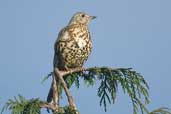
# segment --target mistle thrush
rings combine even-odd
[[[70,68],[82,67],[83,65],[86,61],[91,52],[92,47],[92,43],[90,33],[88,29],[88,25],[91,20],[95,18],[95,16],[90,16],[87,14],[83,12],[76,12],[78,13],[74,14],[70,21],[68,25],[61,30],[58,35],[58,37],[55,43],[54,48],[55,53],[54,56],[54,68],[57,68],[61,70],[67,70]],[[53,94],[52,87],[51,89],[48,96],[47,101],[50,102],[52,101],[52,92]]]

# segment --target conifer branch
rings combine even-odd
[[[57,81],[55,75],[53,75],[52,87],[53,91],[53,106],[54,104],[53,109],[54,112],[58,112],[58,108],[59,106],[58,101],[59,97],[58,92]]]
[[[170,109],[166,107],[163,107],[156,109],[149,113],[150,114],[171,114],[171,109]]]
[[[97,94],[100,98],[100,106],[104,106],[105,112],[107,109],[107,103],[112,104],[110,103],[115,103],[115,100],[117,95],[118,85],[120,85],[121,86],[123,91],[129,96],[132,102],[134,114],[138,114],[139,108],[142,114],[146,113],[149,114],[171,114],[170,109],[166,108],[160,108],[150,112],[147,110],[145,104],[149,104],[149,98],[148,91],[149,87],[147,83],[143,77],[138,73],[134,71],[130,68],[118,68],[98,67],[94,67],[90,68],[81,68],[71,69],[67,71],[59,71],[58,69],[54,69],[54,72],[53,72],[47,76],[54,75],[52,83],[57,86],[56,82],[57,83],[59,83],[59,86],[63,87],[68,98],[69,104],[69,106],[64,107],[60,107],[57,102],[56,103],[58,104],[49,104],[46,102],[36,99],[27,100],[23,97],[19,95],[18,100],[15,96],[13,101],[13,99],[9,99],[8,101],[2,110],[2,112],[7,109],[12,111],[12,114],[30,114],[30,112],[34,113],[35,114],[40,114],[41,107],[42,108],[47,108],[52,110],[54,114],[78,114],[78,111],[74,109],[76,109],[74,101],[70,93],[69,88],[75,83],[76,87],[79,87],[79,79],[82,78],[88,86],[89,85],[93,85],[97,82],[95,81],[100,81],[100,85],[98,89]],[[59,92],[58,87],[54,85],[54,89],[57,93]],[[59,82],[57,82],[55,78],[58,78]],[[54,97],[59,95],[58,94],[54,94]],[[54,101],[57,101],[55,97]],[[53,74],[56,73],[56,75]],[[58,109],[57,111],[55,110]]]
[[[60,79],[58,80],[60,80],[65,91],[66,95],[68,99],[69,105],[71,109],[76,111],[77,113],[77,110],[72,96],[71,95],[66,83],[63,78],[63,76],[70,73],[71,72],[65,71],[61,71],[57,68],[55,68],[54,71],[56,75],[54,75],[58,77],[55,77]],[[56,91],[57,93],[59,92],[57,91]]]

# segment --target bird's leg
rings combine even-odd
[[[67,88],[67,84],[65,82],[63,78],[63,73],[66,71],[59,71],[59,69],[57,68],[55,68],[55,72],[60,80],[64,89],[65,92],[68,99],[69,105],[71,108],[71,109],[76,110],[76,108],[73,98],[70,93],[69,89]]]
[[[69,69],[65,64],[64,69],[64,71],[68,71]]]

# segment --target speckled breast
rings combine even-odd
[[[62,69],[63,68],[70,68],[79,67],[83,66],[83,65],[86,61],[91,52],[92,47],[92,43],[91,39],[90,34],[87,27],[82,25],[78,26],[76,26],[69,29],[69,36],[71,36],[71,38],[69,40],[65,41],[59,41],[58,47],[60,51],[59,56],[60,56],[59,58],[58,67]]]

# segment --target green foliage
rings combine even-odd
[[[76,110],[71,109],[69,106],[64,106],[66,107],[60,107],[58,112],[56,113],[53,114],[78,114],[80,113]]]
[[[73,80],[78,78],[79,77],[83,78],[86,84],[89,85],[94,85],[97,80],[101,81],[100,82],[100,86],[99,86],[97,94],[100,98],[100,106],[104,106],[105,111],[107,111],[107,103],[109,103],[110,104],[115,102],[118,85],[120,84],[125,94],[126,93],[127,93],[131,99],[133,107],[133,110],[134,114],[137,114],[138,112],[139,107],[140,109],[142,114],[144,114],[144,112],[149,113],[145,106],[145,104],[147,104],[149,103],[149,99],[148,90],[149,88],[147,83],[142,76],[138,73],[137,73],[130,68],[120,68],[114,69],[106,67],[100,67],[102,68],[94,67],[95,68],[91,68],[83,72],[74,73],[70,75],[66,76],[73,79],[69,85],[71,86],[74,82],[75,81],[80,81],[78,80]],[[144,102],[141,101],[144,100]]]
[[[16,97],[13,98],[15,99],[9,99],[7,103],[4,106],[1,112],[1,114],[6,110],[11,110],[11,114],[41,114],[41,107],[39,107],[43,104],[46,104],[46,102],[41,101],[38,99],[34,99],[26,100],[23,96],[19,95],[18,94],[18,98]],[[80,113],[76,110],[71,109],[69,106],[65,106],[63,107],[59,107],[59,111],[56,113],[52,113],[55,114],[78,114]]]
[[[104,110],[107,111],[107,104],[115,103],[116,96],[118,88],[118,86],[119,84],[122,88],[123,92],[129,96],[132,102],[133,109],[133,113],[136,114],[137,114],[139,109],[140,109],[142,114],[146,113],[151,114],[170,114],[168,109],[166,108],[161,108],[157,109],[150,113],[149,112],[146,108],[145,105],[149,103],[149,96],[148,91],[149,87],[143,76],[138,73],[130,68],[118,68],[114,69],[106,67],[102,67],[98,68],[99,67],[93,67],[95,68],[90,68],[85,71],[81,72],[72,73],[65,77],[65,80],[69,89],[75,82],[75,85],[78,89],[79,87],[79,78],[83,78],[84,82],[89,86],[93,86],[96,82],[96,81],[100,81],[100,85],[98,88],[97,94],[100,98],[100,106],[104,105]],[[62,89],[62,84],[61,86],[61,91]]]
[[[45,76],[41,82],[43,84],[47,79],[53,75],[53,72],[51,72],[46,76]]]
[[[140,109],[142,114],[146,113],[149,114],[171,114],[171,110],[167,108],[159,108],[151,112],[149,112],[144,105],[149,103],[149,99],[148,90],[149,88],[147,83],[141,75],[130,68],[118,68],[114,69],[106,67],[100,67],[102,68],[93,67],[95,68],[90,68],[85,71],[81,72],[78,72],[70,74],[69,75],[64,77],[68,87],[69,89],[74,83],[77,88],[79,88],[80,83],[79,82],[79,78],[82,78],[86,84],[86,85],[91,86],[92,86],[97,82],[95,81],[100,81],[100,84],[98,88],[97,94],[100,98],[100,106],[104,106],[105,111],[107,111],[107,103],[112,104],[110,103],[115,103],[116,95],[118,89],[118,85],[120,85],[121,86],[124,93],[128,94],[132,102],[134,114],[137,114],[139,109]],[[12,114],[40,114],[41,107],[39,107],[43,104],[48,104],[45,102],[41,101],[38,99],[33,99],[27,100],[19,94],[18,98],[14,96],[14,99],[9,99],[8,101],[3,108],[1,114],[6,110],[11,110]],[[58,112],[55,114],[78,114],[80,113],[76,110],[72,110],[69,106],[64,106],[66,107],[60,107]],[[59,83],[59,92],[61,95],[62,91],[62,87],[61,82],[57,82]],[[53,76],[53,72],[52,72],[46,77],[45,77],[43,81],[47,80],[52,74]]]
[[[41,110],[40,105],[40,104],[44,103],[38,99],[35,99],[27,100],[23,97],[20,95],[19,94],[17,99],[17,97],[14,97],[14,99],[9,99],[8,101],[4,106],[1,112],[1,114],[5,111],[3,110],[11,110],[11,114],[40,114],[40,108]]]
[[[78,89],[80,84],[79,81],[79,75],[75,73],[72,74],[71,74],[68,76],[64,77],[64,79],[66,83],[68,88],[70,88],[74,83],[75,85]]]
[[[68,88],[70,88],[74,83],[77,88],[79,88],[80,83],[79,85],[79,77],[78,73],[72,73],[74,74],[69,74],[69,75],[64,77],[64,79],[66,83]],[[62,82],[61,84],[60,80],[58,80],[58,93],[61,99],[62,98],[61,94],[62,95],[63,86],[62,88]],[[41,83],[43,83],[50,77],[54,75],[54,74],[55,73],[51,72],[46,76],[44,77]]]
[[[19,94],[18,99],[15,97],[14,96],[14,100],[10,99],[8,101],[4,107],[3,108],[1,114],[5,111],[3,110],[11,110],[11,113],[14,114],[40,114],[40,107],[42,104],[46,104],[46,102],[41,101],[38,99],[33,99],[27,100],[23,97],[20,95]],[[78,114],[80,113],[76,110],[71,109],[69,106],[65,106],[63,107],[59,107],[58,113],[57,111],[56,113],[54,112],[53,114]],[[164,107],[156,109],[155,110],[147,114],[171,114],[171,109]]]
[[[86,70],[87,71],[73,73],[66,76],[65,79],[66,83],[69,89],[74,83],[75,85],[78,89],[80,84],[79,82],[79,78],[83,78],[84,82],[89,86],[93,86],[96,82],[97,80],[100,81],[100,86],[99,86],[97,94],[100,98],[100,106],[104,105],[104,110],[107,111],[107,103],[112,104],[110,103],[115,103],[116,95],[119,83],[121,86],[123,91],[128,94],[132,102],[133,110],[134,114],[136,114],[138,113],[138,109],[140,109],[142,114],[144,114],[144,112],[149,113],[145,106],[145,104],[148,104],[149,102],[149,97],[148,90],[149,88],[147,83],[143,77],[138,73],[134,71],[130,68],[118,68],[114,69],[106,67],[102,67],[98,68],[99,67],[93,67],[95,68],[90,68]],[[61,84],[57,87],[59,87],[59,93],[61,96],[62,90],[62,86]],[[144,102],[141,101],[144,100]],[[53,74],[52,72],[51,75]]]
[[[150,114],[171,114],[171,109],[164,107],[156,109],[155,110],[149,113]]]
[[[64,77],[64,79],[66,83],[68,88],[70,88],[74,83],[75,85],[78,89],[80,84],[79,83],[79,75],[77,75],[73,73],[74,74],[70,74],[70,76],[68,76]],[[61,99],[62,97],[63,87],[61,82],[59,79],[58,84],[59,84],[58,87],[58,93]]]

